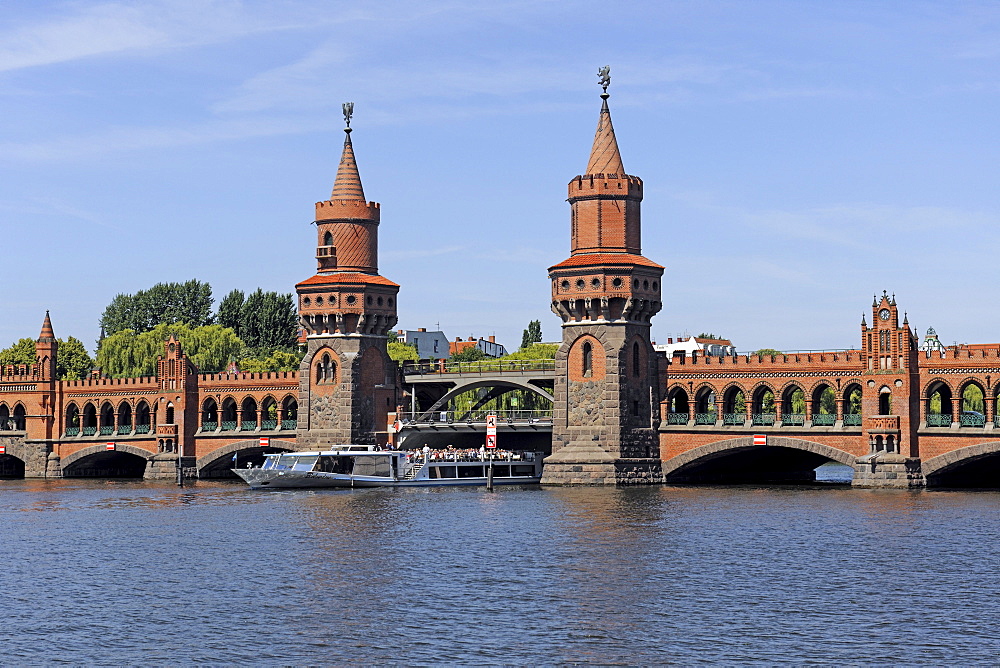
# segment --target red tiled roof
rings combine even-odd
[[[325,275],[316,275],[297,284],[296,287],[310,285],[330,285],[353,284],[369,284],[399,287],[399,285],[380,275],[373,275],[358,273],[346,273],[343,272]]]
[[[597,265],[635,265],[663,269],[664,267],[640,255],[621,253],[582,253],[570,257],[562,262],[550,267],[549,270],[560,268]]]

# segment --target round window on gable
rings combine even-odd
[[[655,280],[652,284],[652,288],[653,290],[657,290],[658,288],[658,284]]]
[[[389,297],[391,298],[388,298],[388,306],[391,307],[393,306],[393,298]]]
[[[644,280],[643,283],[643,288],[644,290],[648,290],[649,288],[649,282],[648,280]]]
[[[336,296],[334,295],[329,295],[327,300],[330,305],[332,305],[336,303]]]
[[[367,296],[366,302],[369,306],[372,305],[373,301],[373,299],[371,295]]]
[[[311,301],[309,297],[304,297],[303,300],[303,305],[307,307],[311,305]]]
[[[592,279],[591,284],[594,289],[598,289],[600,287],[601,283],[600,279],[596,277]]]
[[[568,280],[562,280],[561,285],[562,289],[567,290],[570,288],[570,284]]]
[[[585,286],[585,281],[582,279],[578,279],[576,282],[576,287],[579,289],[583,289]]]
[[[383,304],[383,299],[380,295],[377,299],[377,304],[378,306],[382,306]]]
[[[347,295],[346,300],[347,304],[352,305],[356,302],[356,297],[353,295]]]
[[[636,290],[640,289],[639,288],[639,283],[638,279],[635,279],[633,283],[633,288]]]
[[[612,282],[612,286],[615,288],[619,288],[621,287],[623,282],[621,278],[619,277],[615,277]]]
[[[321,306],[323,304],[323,300],[322,296],[317,296],[316,299],[316,304],[317,306]]]

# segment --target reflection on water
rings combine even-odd
[[[996,663],[1000,637],[990,620],[999,612],[997,527],[1000,493],[879,491],[813,487],[502,488],[495,492],[463,488],[251,492],[241,485],[200,483],[182,490],[165,483],[31,480],[0,482],[6,662],[335,664],[340,663],[684,663],[709,662]]]

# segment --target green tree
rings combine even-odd
[[[219,303],[216,318],[216,322],[222,326],[233,329],[237,336],[241,336],[242,311],[242,307],[245,300],[245,294],[240,289],[234,289],[223,298]]]
[[[521,345],[519,350],[523,350],[533,344],[542,342],[541,324],[539,320],[533,320],[529,322],[528,327],[523,332]]]
[[[481,349],[476,346],[470,346],[450,356],[450,361],[461,362],[479,361],[489,358]]]
[[[717,336],[713,333],[703,333],[698,334],[696,338],[703,339],[719,340],[723,337]]]
[[[419,361],[419,356],[418,351],[413,345],[401,342],[397,340],[387,342],[387,352],[390,358],[398,363],[402,363],[408,361]]]
[[[526,347],[522,347],[519,351],[500,358],[502,360],[530,360],[553,359],[560,345],[557,344],[533,343]]]
[[[758,350],[751,353],[751,355],[758,356],[773,356],[782,355],[781,351],[769,348],[763,348]]]
[[[276,350],[270,355],[263,358],[252,357],[241,359],[239,363],[241,371],[255,373],[290,371],[298,371],[302,359],[302,355],[281,350]]]
[[[270,350],[294,347],[297,336],[297,315],[294,301],[290,293],[265,292],[259,288],[248,296],[241,304],[238,326],[234,329],[248,347]],[[236,297],[231,293],[227,297],[233,296],[234,304]]]
[[[806,405],[804,392],[801,389],[797,388],[792,392],[790,399],[791,407],[791,412],[794,414],[804,414],[806,411]]]
[[[862,392],[859,388],[854,388],[848,397],[848,406],[847,413],[856,415],[861,413],[862,396]]]
[[[832,387],[826,387],[823,391],[820,397],[820,414],[836,414],[836,394]]]
[[[984,397],[981,388],[974,384],[969,384],[964,389],[962,393],[962,411],[974,411],[980,413],[985,413]]]
[[[95,363],[82,342],[70,335],[66,340],[58,339],[58,346],[56,364],[57,377],[61,380],[78,380],[86,378]]]
[[[161,324],[184,323],[192,327],[204,326],[212,322],[211,306],[212,298],[211,286],[206,283],[194,279],[181,283],[159,283],[148,289],[139,291],[133,295],[119,293],[105,309],[99,322],[107,336],[128,329],[139,333],[148,331]]]
[[[163,344],[171,334],[176,336],[192,363],[202,372],[215,372],[223,370],[230,360],[238,359],[244,348],[243,344],[231,329],[215,325],[192,328],[183,323],[158,325],[150,331],[138,333],[131,330],[123,330],[106,337],[97,353],[97,364],[105,375],[112,377],[154,376],[157,358],[163,355]]]
[[[28,338],[22,338],[7,348],[0,351],[0,366],[25,364],[29,365],[35,363],[37,359],[35,344],[35,340]]]

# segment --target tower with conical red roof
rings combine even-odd
[[[659,482],[660,461],[657,434],[660,391],[658,361],[651,344],[650,319],[660,310],[663,267],[641,256],[640,213],[643,188],[641,179],[625,173],[610,115],[607,88],[610,79],[607,68],[601,68],[602,107],[586,173],[569,182],[569,201],[571,208],[571,257],[549,268],[552,294],[551,308],[562,320],[562,342],[556,357],[552,455],[545,460],[543,484],[611,484]]]
[[[317,274],[296,285],[300,325],[306,337],[307,349],[300,368],[300,393],[297,444],[304,449],[333,444],[368,444],[385,441],[387,414],[396,409],[396,367],[386,353],[387,333],[396,323],[396,297],[400,286],[378,274],[378,229],[380,221],[380,204],[366,201],[351,141],[353,103],[344,104],[346,136],[331,198],[316,204]]]

